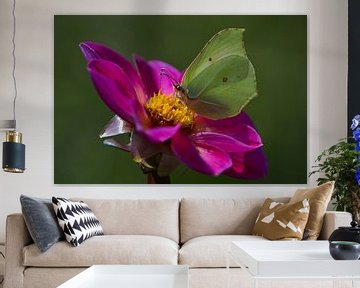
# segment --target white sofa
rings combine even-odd
[[[48,288],[55,287],[92,265],[97,264],[184,264],[190,266],[190,288],[224,288],[227,280],[226,265],[226,259],[227,251],[231,241],[238,240],[268,241],[261,237],[250,235],[256,218],[264,199],[200,199],[186,198],[181,200],[175,199],[143,200],[117,200],[82,199],[93,211],[99,219],[106,235],[91,238],[76,248],[64,241],[59,242],[42,255],[33,243],[25,224],[22,214],[12,214],[7,217],[6,238],[6,256],[4,288]],[[350,214],[343,212],[326,212],[321,238],[325,240],[336,227],[349,224],[351,220]],[[231,286],[239,285],[242,280],[242,271],[231,262]],[[276,199],[280,201],[286,201],[289,199]]]

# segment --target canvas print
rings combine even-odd
[[[149,16],[141,15],[95,16],[62,16],[55,16],[55,150],[54,183],[59,184],[199,184],[307,183],[307,139],[306,135],[307,69],[306,16]]]

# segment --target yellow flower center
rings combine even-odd
[[[193,124],[195,114],[191,109],[187,107],[185,103],[180,99],[171,94],[172,95],[165,95],[160,92],[156,93],[145,104],[145,108],[147,112],[150,116],[155,124],[161,126],[181,124],[183,128],[191,128]]]

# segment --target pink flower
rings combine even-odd
[[[263,151],[261,138],[249,117],[243,112],[233,117],[219,120],[211,120],[200,115],[193,111],[180,99],[175,96],[173,84],[181,81],[182,73],[170,65],[159,60],[147,61],[138,56],[135,57],[136,68],[121,55],[106,46],[92,42],[85,42],[80,44],[81,49],[88,63],[88,69],[93,83],[103,101],[116,115],[106,127],[102,136],[107,137],[125,133],[131,134],[131,141],[127,144],[122,144],[113,139],[108,139],[104,142],[130,152],[134,155],[134,160],[140,164],[142,168],[165,170],[170,173],[176,159],[180,161],[192,169],[208,175],[215,176],[222,174],[237,178],[258,179],[267,175],[267,161]],[[173,78],[161,76],[161,71],[165,71]]]

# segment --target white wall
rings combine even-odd
[[[0,172],[0,242],[5,240],[5,215],[20,210],[19,197],[21,193],[42,197],[48,197],[53,195],[70,196],[83,196],[97,198],[153,198],[200,197],[257,197],[290,195],[300,185],[204,186],[168,186],[94,185],[90,186],[76,185],[53,185],[53,14],[307,14],[309,35],[308,56],[308,157],[309,168],[320,151],[337,140],[346,136],[346,106],[347,100],[346,91],[347,55],[347,0],[224,0],[220,1],[168,0],[147,1],[143,0],[101,0],[19,0],[17,4],[17,75],[19,95],[18,100],[18,116],[19,128],[23,133],[27,151],[27,171],[22,175],[18,175]],[[12,26],[11,9],[12,0],[1,0],[0,8],[0,119],[11,119],[11,103],[13,92],[11,76],[11,30]],[[308,185],[314,185],[313,179]],[[5,139],[2,132],[0,138]]]

